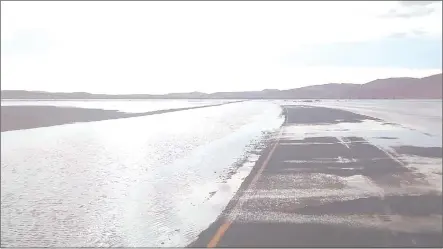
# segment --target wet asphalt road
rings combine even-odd
[[[418,133],[374,118],[336,109],[304,106],[285,106],[286,120],[278,137],[263,153],[253,170],[217,221],[201,234],[191,247],[407,247],[443,247],[442,224],[441,165],[442,151],[441,145],[434,142],[442,139]],[[402,137],[413,137],[412,141],[429,141],[434,145],[419,146],[420,143],[403,143]]]

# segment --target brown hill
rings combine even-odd
[[[407,99],[411,98],[426,99],[437,99],[442,98],[442,74],[435,75],[419,79],[415,78],[398,78],[380,79],[364,84],[358,93],[360,98],[394,98]]]

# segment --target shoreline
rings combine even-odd
[[[69,107],[47,106],[24,106],[20,105],[6,106],[1,106],[1,132],[30,129],[44,127],[48,127],[67,124],[80,123],[99,121],[117,119],[137,117],[187,110],[211,107],[241,102],[242,101],[234,101],[224,103],[209,105],[180,108],[167,109],[140,113],[128,113],[115,110],[109,110],[90,108]]]

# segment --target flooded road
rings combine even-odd
[[[433,247],[443,246],[442,231],[442,157],[441,138],[410,129],[375,118],[342,110],[319,107],[298,105],[284,106],[286,113],[286,120],[274,145],[263,153],[250,177],[241,187],[241,193],[233,199],[221,218],[205,231],[191,246],[252,247]]]
[[[382,246],[442,247],[442,145],[441,136],[432,131],[437,121],[421,123],[426,131],[413,128],[414,122],[396,123],[368,113],[357,105],[354,112],[348,110],[301,104],[282,104],[278,101],[250,101],[154,115],[2,132],[1,141],[1,201],[1,246],[110,247],[190,246],[263,247],[365,247]],[[378,114],[385,115],[390,112],[381,103]]]

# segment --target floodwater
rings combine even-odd
[[[61,247],[186,246],[219,215],[239,187],[244,177],[248,175],[257,156],[254,152],[263,147],[266,137],[280,127],[283,121],[280,106],[267,102],[245,102],[227,105],[133,118],[64,125],[26,130],[3,132],[1,138],[1,188],[1,246],[20,247],[33,247],[48,246]]]

